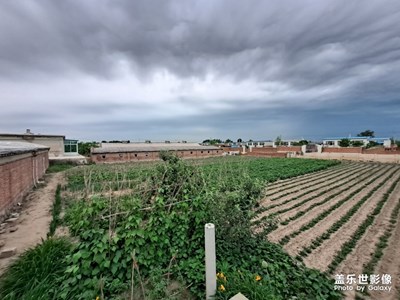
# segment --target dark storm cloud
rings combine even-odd
[[[330,83],[357,74],[352,74],[361,65],[384,65],[400,59],[400,39],[398,25],[400,1],[367,1],[286,1],[280,2],[246,1],[101,1],[5,1],[1,3],[0,52],[3,77],[11,73],[31,71],[57,72],[77,69],[84,72],[90,72],[97,76],[111,76],[116,57],[124,57],[136,71],[149,72],[154,69],[165,68],[181,76],[198,76],[209,71],[233,76],[239,80],[252,75],[259,80],[282,80],[301,87]]]
[[[0,113],[0,128],[10,130],[24,126],[29,122],[43,128],[47,124],[56,130],[57,121],[64,124],[63,115],[75,121],[68,124],[72,134],[84,137],[77,127],[84,125],[89,131],[101,127],[103,133],[129,135],[131,126],[140,129],[140,135],[184,135],[191,132],[199,138],[212,132],[223,134],[237,132],[258,137],[287,133],[293,135],[318,131],[311,120],[324,124],[323,116],[333,125],[333,115],[344,124],[351,127],[345,116],[353,113],[353,123],[364,124],[366,114],[374,111],[376,118],[370,121],[383,128],[382,120],[386,118],[393,132],[400,134],[399,126],[400,86],[400,2],[396,0],[347,1],[343,0],[319,1],[254,1],[146,1],[112,0],[63,1],[40,0],[34,1],[1,1],[0,9],[0,101],[4,109]],[[165,82],[153,77],[163,72],[170,74]],[[131,83],[131,77],[138,81],[131,89],[124,88]],[[60,126],[61,133],[69,130]]]

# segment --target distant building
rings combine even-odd
[[[8,133],[0,134],[0,141],[18,141],[37,144],[49,147],[49,160],[75,160],[83,162],[85,161],[85,158],[78,153],[78,140],[67,139],[62,135],[55,135],[33,134],[28,128],[24,134],[12,134]]]
[[[31,188],[36,185],[47,169],[49,164],[49,147],[41,145],[30,143],[15,141],[0,141],[0,221],[1,221],[14,204],[21,201]]]
[[[369,142],[374,142],[385,147],[391,147],[391,142],[390,138],[371,137],[367,136],[354,137],[348,136],[350,137],[336,137],[324,138],[322,142],[323,146],[330,147],[339,147],[339,142],[343,139],[348,139],[352,142],[358,141],[363,143],[364,146],[368,145]]]
[[[184,158],[202,158],[216,156],[221,156],[223,152],[221,148],[214,146],[205,146],[195,143],[189,143],[185,142],[181,143],[173,143],[169,141],[165,143],[132,143],[128,144],[108,143],[102,143],[100,147],[91,149],[91,157],[93,162],[98,163],[126,162],[158,160],[161,151],[172,151],[178,156]]]

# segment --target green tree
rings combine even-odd
[[[349,147],[351,142],[350,141],[349,139],[345,138],[343,140],[342,138],[339,142],[339,146],[342,147]]]
[[[228,138],[225,142],[226,144],[231,143],[233,143],[233,141],[229,139]]]
[[[306,140],[301,140],[298,142],[293,142],[292,145],[294,146],[298,146],[307,145],[311,142]]]
[[[89,156],[91,151],[91,148],[98,147],[99,147],[98,143],[93,141],[94,142],[79,142],[78,145],[78,153],[84,156]]]
[[[237,143],[242,143],[242,139],[240,137],[238,140],[237,138]]]
[[[369,148],[374,147],[378,145],[379,144],[374,141],[369,141],[369,142],[366,147],[367,148]]]
[[[360,137],[362,136],[371,137],[375,137],[374,133],[375,132],[370,130],[366,130],[362,132],[356,135]]]
[[[282,143],[282,137],[280,135],[275,139],[275,143],[278,145],[281,145]]]
[[[356,147],[360,147],[364,146],[364,143],[361,141],[351,141],[351,146]]]

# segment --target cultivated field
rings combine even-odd
[[[239,292],[254,300],[277,299],[341,299],[345,296],[352,299],[399,299],[400,227],[398,222],[400,210],[400,165],[301,159],[236,157],[215,158],[191,161],[183,161],[166,152],[163,161],[131,164],[97,165],[75,167],[65,173],[65,181],[58,186],[52,211],[53,218],[48,236],[58,236],[57,231],[74,237],[67,241],[50,238],[23,257],[0,281],[0,298],[9,300],[26,299],[173,299],[204,299],[204,224],[211,222],[216,225],[217,282],[218,287],[215,299],[227,300]],[[370,279],[379,274],[381,282],[363,285],[347,284],[350,275],[358,283],[358,276],[364,274]],[[367,292],[346,291],[344,296],[336,287],[365,287]],[[22,278],[29,278],[37,276],[39,284],[26,285]],[[368,287],[390,288],[390,292],[386,290],[368,291]],[[44,291],[51,291],[51,297],[40,298]],[[344,284],[335,284],[342,277]],[[36,263],[32,268],[30,258]],[[392,282],[388,284],[388,274]]]
[[[255,227],[262,220],[273,218],[279,220],[277,228],[267,235],[268,240],[281,244],[289,254],[303,261],[308,267],[317,269],[332,275],[344,275],[345,282],[348,274],[355,274],[358,284],[358,275],[365,274],[391,275],[392,283],[384,286],[391,287],[391,291],[370,291],[369,295],[358,292],[358,296],[373,299],[398,299],[400,288],[400,226],[399,222],[400,200],[400,165],[354,162],[341,164],[330,169],[269,184],[257,217],[254,222]],[[345,293],[350,299],[355,297],[355,291]]]

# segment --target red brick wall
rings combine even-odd
[[[235,152],[240,151],[238,152],[243,153],[243,147],[234,147],[236,148],[228,147],[222,147],[223,152],[224,152],[228,153],[226,152],[237,151]],[[245,150],[249,151],[248,149]]]
[[[383,148],[377,148],[363,149],[363,154],[396,154],[400,155],[400,149],[392,148],[387,148],[381,147]]]
[[[39,152],[34,156],[30,153],[0,158],[0,218],[5,215],[10,208],[16,203],[22,200],[22,199],[26,194],[44,174],[47,169],[49,164],[48,155],[48,151]]]
[[[301,152],[301,146],[278,146],[277,149],[278,152]]]
[[[151,152],[139,152],[117,153],[92,154],[92,161],[96,163],[102,163],[125,162],[144,161],[159,160],[159,152],[155,151]],[[192,150],[174,151],[178,156],[184,158],[198,158],[216,156],[221,156],[223,152],[222,148],[221,150]]]
[[[361,154],[363,150],[363,148],[361,147],[353,147],[339,148],[327,147],[323,147],[322,150],[322,152],[329,153],[357,153]]]
[[[249,156],[262,157],[286,157],[287,154],[286,153],[282,153],[264,152],[249,152],[245,155]]]
[[[270,147],[253,147],[251,152],[249,151],[247,152],[252,153],[276,153],[278,150],[278,148]]]

